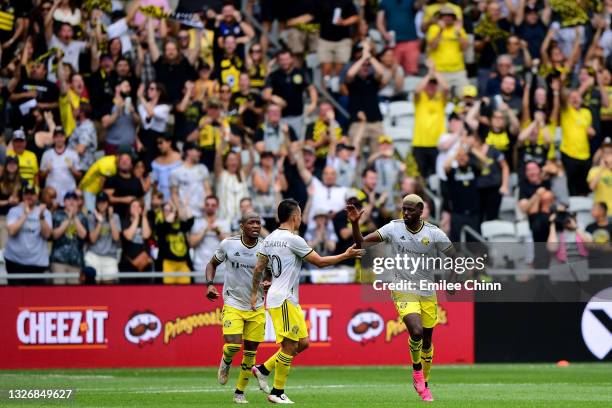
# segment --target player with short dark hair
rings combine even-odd
[[[268,402],[286,404],[293,403],[283,392],[293,358],[309,346],[307,326],[299,303],[298,292],[300,273],[303,261],[307,261],[318,267],[323,267],[337,264],[347,259],[361,257],[364,251],[351,246],[342,254],[323,257],[316,253],[297,232],[302,222],[302,213],[297,201],[290,199],[282,200],[277,209],[277,215],[280,224],[279,228],[266,237],[261,246],[253,276],[251,296],[251,306],[254,311],[258,309],[260,283],[263,271],[268,267],[273,277],[267,296],[267,307],[273,322],[276,335],[276,343],[281,345],[279,350],[264,363],[253,367],[252,372],[259,382],[261,390],[267,387],[267,376],[275,369],[274,385],[268,398]]]
[[[261,274],[257,285],[255,307],[251,311],[251,289],[253,270],[257,262],[257,254],[260,250],[262,241],[259,237],[261,229],[261,217],[252,210],[244,214],[240,221],[241,234],[223,240],[206,267],[207,292],[206,297],[211,300],[216,300],[220,296],[213,282],[217,268],[220,264],[225,263],[225,277],[223,291],[223,297],[224,305],[222,314],[224,341],[223,353],[218,372],[218,382],[224,386],[228,380],[228,375],[233,358],[240,350],[244,343],[243,358],[233,400],[237,403],[248,403],[244,394],[256,357],[256,352],[259,344],[264,340],[265,328],[265,314]],[[261,391],[268,393],[267,385]],[[216,199],[216,196],[208,196],[207,199]]]
[[[441,253],[450,256],[454,256],[454,247],[446,235],[437,227],[421,219],[424,207],[423,199],[414,193],[404,197],[402,204],[403,219],[390,222],[364,238],[359,227],[359,220],[364,210],[358,210],[355,206],[350,204],[346,207],[349,221],[352,225],[353,237],[356,247],[369,246],[384,242],[392,246],[392,253],[414,257],[424,257],[429,258],[438,257]],[[392,297],[397,311],[408,330],[410,354],[413,365],[413,384],[422,401],[434,401],[428,384],[434,349],[432,342],[433,330],[437,322],[437,301],[435,291],[420,290],[392,291]],[[434,282],[433,270],[421,266],[417,271],[394,270],[395,280],[414,282],[419,289],[421,281]]]

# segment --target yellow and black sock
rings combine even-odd
[[[413,340],[411,336],[409,339],[409,346],[411,358],[413,365],[413,370],[422,370],[421,360],[422,338],[417,341]]]
[[[265,375],[269,375],[271,371],[275,368],[277,355],[280,351],[280,350],[275,353],[267,360],[262,364],[258,365],[258,367],[261,373]]]
[[[430,347],[428,350],[422,349],[421,353],[421,357],[423,369],[424,378],[426,383],[429,381],[430,372],[433,359],[434,349],[434,347],[432,343]]]
[[[233,357],[239,352],[241,348],[241,344],[225,343],[223,349],[223,359],[226,364],[230,365],[233,361]]]
[[[256,351],[243,350],[243,357],[240,371],[236,387],[236,391],[244,392],[248,383],[249,379],[251,375],[251,369],[255,363],[256,357]]]
[[[281,395],[284,391],[284,387],[288,377],[292,361],[294,357],[281,351],[277,353],[276,357],[276,361],[274,381],[272,393],[275,395]]]

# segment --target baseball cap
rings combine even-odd
[[[23,130],[19,129],[18,129],[14,131],[12,137],[13,140],[26,140],[26,136]]]
[[[65,132],[62,126],[56,126],[53,133],[54,135],[58,134],[62,134],[65,135]]]
[[[315,149],[311,146],[307,145],[304,145],[302,148],[303,151],[308,152],[313,154],[315,153]]]
[[[108,194],[103,191],[99,193],[98,193],[96,197],[96,202],[109,202],[110,200]],[[76,193],[75,196],[76,198]]]
[[[222,107],[222,103],[221,102],[218,98],[214,97],[212,98],[210,98],[207,105],[207,108],[220,108]]]
[[[18,159],[16,157],[12,156],[7,156],[5,161],[5,165],[9,164],[10,163],[14,163],[18,165],[19,163]]]
[[[133,154],[133,150],[131,146],[127,144],[121,144],[123,145],[119,145],[118,150],[117,149],[118,154],[126,154],[131,155]]]
[[[465,85],[463,88],[462,92],[462,96],[465,97],[477,97],[478,93],[476,86],[472,85]]]
[[[70,199],[74,199],[77,200],[78,198],[77,194],[73,191],[68,191],[64,196],[64,200]]]
[[[378,143],[380,144],[389,143],[387,144],[392,144],[393,142],[392,138],[390,136],[386,135],[382,135],[378,137]]]
[[[35,187],[31,185],[27,184],[22,187],[22,194],[36,194],[37,192]]]
[[[451,15],[455,17],[456,17],[456,13],[455,12],[452,8],[444,6],[440,8],[439,12],[438,12],[440,16],[447,15]]]
[[[337,146],[337,150],[341,150],[344,149],[354,151],[355,149],[355,147],[354,146],[343,143],[339,143]]]

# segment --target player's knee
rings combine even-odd
[[[308,339],[305,338],[300,340],[298,344],[298,351],[296,352],[300,353],[304,351],[309,348],[309,343]]]
[[[290,341],[284,340],[282,344],[282,352],[289,355],[294,356],[298,354],[299,352],[299,343],[295,341]]]
[[[423,339],[423,331],[422,327],[416,326],[412,326],[409,330],[410,337],[415,341],[419,341]]]

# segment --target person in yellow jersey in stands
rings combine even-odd
[[[415,108],[415,121],[413,139],[413,153],[421,175],[426,178],[435,172],[435,167],[438,151],[437,146],[438,140],[442,134],[446,132],[445,117],[445,109],[448,98],[448,84],[442,75],[436,71],[432,60],[428,60],[426,64],[428,68],[428,72],[418,84],[416,87],[414,100]]]
[[[116,174],[117,172],[117,157],[122,154],[132,154],[131,146],[123,145],[119,147],[117,155],[107,155],[100,158],[90,167],[81,180],[78,187],[83,191],[85,206],[90,212],[94,212],[97,193],[102,191],[106,179]]]
[[[464,60],[464,52],[468,46],[468,38],[466,33],[462,26],[462,22],[458,19],[454,9],[445,6],[440,8],[439,15],[437,22],[429,26],[426,35],[428,56],[433,60],[436,70],[441,73],[446,80],[452,92],[455,97],[467,85],[469,85]]]
[[[577,90],[572,90],[566,97],[561,89],[561,97],[562,107],[560,117],[560,123],[562,132],[562,136],[560,148],[562,162],[567,174],[569,192],[571,196],[581,195],[586,196],[590,191],[587,181],[587,177],[591,164],[590,157],[591,159],[589,139],[595,136],[596,132],[592,125],[592,116],[589,109],[582,107],[582,98],[580,94]]]
[[[427,5],[424,9],[424,13],[422,21],[421,29],[423,32],[427,32],[428,28],[433,24],[437,23],[441,18],[440,13],[441,9],[451,9],[454,13],[458,21],[463,22],[463,16],[461,7],[454,3],[450,1],[444,0],[435,0],[433,4]]]
[[[612,217],[612,141],[608,136],[604,141],[601,147],[601,154],[599,160],[599,164],[591,168],[588,174],[587,180],[590,188],[594,192],[593,202],[604,202],[607,206],[607,215]]]
[[[18,129],[13,132],[13,135],[11,141],[12,148],[7,149],[7,156],[17,157],[19,168],[19,174],[22,180],[27,182],[28,187],[38,187],[39,183],[38,176],[39,168],[38,159],[34,153],[26,149],[27,145],[26,136],[23,130]]]

